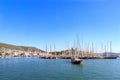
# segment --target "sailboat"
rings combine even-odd
[[[104,56],[104,59],[115,59],[119,56],[115,55],[111,55],[112,53],[112,42],[110,40],[110,52],[108,53],[109,52],[105,52],[106,56]],[[105,50],[106,50],[106,49],[105,48]],[[113,54],[114,54],[114,53],[113,52]]]
[[[71,63],[76,64],[81,64],[83,60],[78,57],[80,51],[78,50],[78,46],[77,48],[75,48],[74,54],[75,52],[74,57],[71,58]],[[77,35],[77,37],[77,46],[79,43],[78,44],[79,39]],[[74,43],[74,45],[75,45],[75,44]]]
[[[55,44],[54,43],[54,48],[55,52],[52,52],[51,45],[50,46],[50,52],[48,53],[54,53],[54,56],[53,54],[49,54],[47,58],[48,59],[57,59],[56,50]]]
[[[77,52],[75,49],[75,56],[71,58],[71,63],[76,64],[81,64],[83,60],[77,57],[79,55],[76,55],[76,51]]]
[[[53,57],[52,55],[52,59],[57,59],[56,48],[55,44],[54,43],[54,47],[55,53]]]
[[[46,46],[46,50],[44,54],[43,52],[43,56],[40,57],[43,59],[49,59],[48,53],[47,50],[47,43]]]

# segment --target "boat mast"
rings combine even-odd
[[[56,47],[54,42],[54,46],[55,56],[56,58]]]
[[[50,46],[50,53],[52,53],[51,43]]]
[[[47,54],[47,43],[46,45],[46,56]]]
[[[110,41],[110,53],[112,53],[112,41]]]
[[[109,52],[109,42],[107,40],[107,52]]]
[[[109,49],[110,46],[108,40],[107,43],[107,56],[109,56],[110,50],[109,52],[110,47]]]
[[[88,59],[90,51],[89,48],[89,42],[87,45],[87,52],[86,56]]]
[[[81,54],[82,58],[84,54],[84,33],[82,33],[82,56]]]
[[[95,56],[93,55],[94,53],[94,43],[92,43],[92,50],[91,57]]]
[[[77,57],[79,57],[80,49],[79,37],[79,35],[77,35]]]
[[[76,57],[76,44],[74,39],[74,57]]]
[[[104,47],[105,49],[105,53],[107,57],[106,46],[106,44]]]

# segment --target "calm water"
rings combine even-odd
[[[60,59],[52,60],[48,60],[40,59],[36,57],[32,57],[34,58],[1,58],[0,61],[0,80],[120,80],[120,59],[107,60],[103,59],[89,60],[84,60],[83,64],[81,65],[74,65],[70,63],[70,60]]]

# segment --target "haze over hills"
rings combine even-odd
[[[0,48],[5,48],[13,50],[18,50],[25,51],[38,52],[44,52],[44,51],[35,47],[23,46],[19,46],[5,43],[0,43]]]

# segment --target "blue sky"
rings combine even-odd
[[[107,45],[107,41],[112,41],[113,52],[114,51],[120,51],[119,47],[120,43],[120,36],[119,38],[120,32],[120,1],[118,0],[50,0],[52,1],[47,0],[41,1],[43,0],[0,0],[0,42],[8,43],[12,44],[30,46],[35,46],[37,47],[45,50],[45,46],[47,43],[48,47],[51,43],[53,45],[55,42],[57,50],[60,50],[66,48],[69,43],[69,46],[73,46],[74,40],[76,39],[76,35],[79,34],[80,42],[81,44],[82,40],[82,33],[84,33],[85,37],[85,44],[89,43],[90,44],[94,43],[97,47],[94,48],[101,48],[101,44]]]

